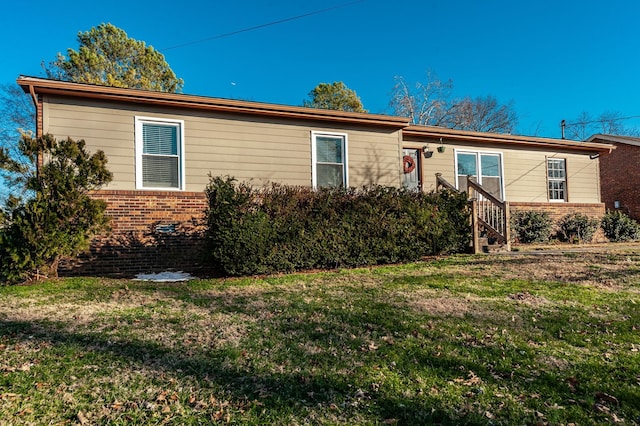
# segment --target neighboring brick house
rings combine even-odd
[[[112,218],[112,233],[93,240],[91,252],[66,272],[124,274],[179,268],[195,271],[206,266],[197,263],[197,249],[202,247],[201,231],[206,199],[203,193],[210,175],[230,175],[258,186],[271,183],[316,187],[340,185],[354,187],[375,184],[427,191],[435,189],[437,174],[457,188],[464,189],[469,174],[495,197],[509,202],[511,209],[545,209],[558,217],[570,212],[582,212],[599,217],[605,212],[600,197],[598,156],[611,151],[612,145],[544,138],[454,130],[437,127],[409,125],[408,118],[307,108],[179,94],[164,93],[66,82],[33,77],[20,77],[17,82],[33,98],[37,112],[37,135],[49,133],[58,138],[84,139],[88,150],[105,152],[114,179],[108,186],[92,195],[107,201],[107,212]]]
[[[605,143],[616,145],[616,149],[609,153],[606,153],[600,157],[600,172],[601,196],[607,210],[620,210],[636,220],[640,220],[640,187],[638,183],[640,176],[640,137],[623,136],[602,134],[597,134],[589,137],[588,142]]]

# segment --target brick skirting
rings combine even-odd
[[[107,215],[111,217],[111,230],[109,234],[95,237],[88,252],[71,261],[62,263],[60,267],[60,275],[97,275],[131,277],[139,273],[147,273],[171,270],[180,270],[191,273],[208,275],[213,273],[204,260],[205,248],[204,240],[205,220],[204,213],[207,207],[207,200],[205,194],[200,192],[173,192],[105,190],[95,192],[91,196],[107,201]],[[605,211],[604,203],[587,204],[577,203],[534,203],[512,202],[509,207],[512,213],[519,210],[540,210],[547,211],[555,222],[567,214],[577,212],[593,217],[601,218]],[[601,232],[595,236],[597,241],[603,238]]]
[[[517,202],[509,202],[511,215],[517,211],[523,211],[530,210],[547,212],[554,223],[557,223],[560,219],[568,214],[575,213],[579,213],[592,218],[600,219],[605,213],[605,203],[539,203]],[[603,242],[607,241],[601,228],[596,231],[593,242]]]
[[[511,212],[526,210],[544,211],[548,212],[552,220],[556,222],[567,214],[574,213],[580,213],[589,217],[601,218],[605,213],[605,203],[537,203],[519,202],[510,202],[509,204]]]
[[[93,197],[107,202],[106,214],[111,217],[111,233],[93,239],[89,252],[72,261],[63,263],[60,268],[60,275],[101,275],[130,277],[140,273],[147,273],[171,270],[180,270],[193,273],[201,273],[208,269],[203,262],[204,238],[204,213],[207,206],[206,194],[199,192],[175,192],[105,190],[92,193]]]

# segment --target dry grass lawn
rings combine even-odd
[[[253,278],[204,280],[164,284],[94,278],[63,279],[28,286],[0,287],[0,425],[25,424],[454,424],[640,424],[640,245],[611,245],[575,252],[522,251],[512,254],[449,257],[405,265]]]

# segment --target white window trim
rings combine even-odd
[[[504,157],[502,152],[498,151],[487,151],[464,149],[454,149],[454,168],[455,184],[456,188],[459,188],[458,169],[458,153],[467,154],[477,154],[478,156],[482,154],[497,155],[499,156],[501,185],[501,190],[503,201],[507,200],[507,199],[504,170]],[[476,167],[480,166],[477,162]],[[477,170],[479,171],[479,167]]]
[[[173,119],[153,117],[135,116],[135,167],[136,189],[141,190],[176,191],[185,191],[185,181],[184,128],[184,120]],[[148,123],[175,125],[179,128],[178,146],[179,156],[179,183],[178,188],[156,187],[145,187],[143,184],[142,158],[143,154],[143,124]]]
[[[312,145],[311,143],[312,175],[312,186],[315,191],[317,188],[317,158],[316,139],[318,136],[337,137],[343,138],[343,146],[344,150],[343,157],[343,177],[344,181],[343,183],[345,188],[349,188],[348,161],[348,135],[345,133],[332,132],[316,131],[311,131],[311,137]]]
[[[546,185],[547,199],[549,203],[564,203],[568,202],[568,190],[567,167],[567,162],[566,158],[560,157],[546,157],[545,165],[546,177]],[[549,180],[559,180],[557,179],[549,179],[549,160],[562,160],[564,163],[564,169],[565,175],[564,182],[565,186],[564,190],[565,198],[563,199],[551,199],[549,191]]]

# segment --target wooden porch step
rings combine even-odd
[[[510,249],[504,244],[496,243],[490,244],[488,237],[481,237],[477,240],[479,241],[479,246],[484,253],[491,253],[508,251]]]

